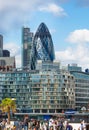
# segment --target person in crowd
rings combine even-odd
[[[72,124],[71,126],[67,120],[66,130],[73,130]]]
[[[54,119],[53,121],[52,117],[50,120],[49,118],[49,129],[52,125],[53,126]]]
[[[86,125],[85,120],[82,121],[83,125],[83,129],[86,130]]]
[[[58,125],[58,130],[64,130],[64,128],[63,121],[60,121]]]
[[[53,127],[54,126],[50,126],[49,130],[54,130]]]
[[[3,119],[0,124],[2,130],[6,129],[5,128],[6,121],[7,120]]]
[[[14,124],[12,130],[16,130],[16,126]]]
[[[24,120],[24,130],[28,130],[28,117],[25,117]]]
[[[78,130],[86,130],[86,125],[84,119],[83,122],[82,120],[79,127]]]

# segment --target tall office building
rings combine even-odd
[[[7,50],[3,50],[3,57],[10,57],[10,52]]]
[[[4,56],[3,55],[3,37],[4,36],[0,35],[0,57]]]
[[[30,66],[31,62],[30,64],[31,58],[31,51],[33,40],[33,34],[34,33],[30,32],[30,28],[24,28],[23,26],[22,31],[22,67],[25,67],[30,68]]]
[[[51,36],[51,35],[47,27],[44,23],[41,23],[38,28],[34,37],[33,44],[33,56],[34,62],[36,60],[49,61],[53,61],[55,57],[54,50],[53,42]]]

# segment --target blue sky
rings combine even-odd
[[[6,49],[10,50],[11,54],[11,56],[15,56],[16,58],[16,63],[17,67],[21,67],[21,30],[24,25],[24,27],[28,27],[32,30],[30,31],[35,33],[40,23],[43,22],[46,24],[51,33],[54,45],[56,59],[60,61],[62,66],[73,63],[77,63],[78,65],[83,67],[83,69],[88,68],[89,68],[89,1],[87,0],[49,0],[45,1],[39,0],[8,0],[7,2],[4,0],[0,0],[0,33],[3,35],[4,39],[4,49]]]

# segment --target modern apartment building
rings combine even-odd
[[[75,104],[76,102],[75,107],[77,110],[81,110],[81,108],[85,107],[87,109],[88,108],[89,110],[88,106],[89,108],[89,73],[87,72],[83,72],[81,67],[77,66],[77,64],[71,64],[73,65],[68,65],[68,69],[70,72],[75,78]]]
[[[36,70],[32,70],[28,71],[19,69],[18,71],[17,69],[13,71],[3,72],[0,73],[0,98],[1,100],[6,97],[15,98],[16,100],[17,108],[25,112],[38,113],[57,113],[63,111],[61,110],[72,109],[70,108],[74,109],[75,107],[75,81],[74,77],[70,73],[62,71],[48,71],[39,70],[41,71]]]
[[[25,68],[31,68],[31,55],[33,40],[33,34],[34,33],[30,32],[30,28],[26,27],[23,27],[22,30],[22,67]]]

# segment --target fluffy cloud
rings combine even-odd
[[[80,30],[76,30],[70,33],[67,39],[66,40],[72,43],[78,43],[76,44],[81,43],[79,44],[84,43],[88,43],[89,41],[89,30],[87,29],[82,29]]]
[[[67,15],[62,7],[59,6],[53,3],[50,3],[44,6],[42,6],[38,9],[41,11],[43,11],[52,13],[57,16],[66,16]]]
[[[69,42],[74,43],[76,43],[75,46],[72,46],[63,51],[56,52],[56,59],[58,60],[60,60],[64,63],[62,64],[66,64],[66,65],[70,63],[70,64],[72,63],[76,63],[80,65],[82,67],[84,68],[82,69],[89,68],[89,45],[88,47],[89,39],[89,30],[85,29],[80,29],[82,30],[75,30],[75,31],[70,33],[66,40]]]
[[[41,2],[40,0],[32,0],[34,1],[24,0],[23,1],[21,0],[18,1],[18,0],[13,1],[15,0],[8,0],[8,2],[7,2],[4,0],[2,1],[0,1],[0,18],[1,16],[0,25],[0,30],[4,31],[4,33],[6,29],[6,31],[10,29],[8,28],[15,28],[22,25],[24,23],[29,19],[30,19],[31,14],[31,10],[32,12],[35,8],[37,6],[42,3]]]
[[[49,12],[50,12],[57,15],[62,16],[62,15],[66,15],[66,14],[63,9],[64,8],[62,8],[55,4],[52,4],[51,3],[56,1],[56,3],[59,3],[55,0],[50,0],[45,1],[39,0],[31,0],[33,1],[27,0],[22,0],[24,1],[20,0],[19,1],[17,0],[8,0],[8,2],[7,2],[4,0],[2,1],[0,0],[0,18],[1,16],[0,23],[0,28],[1,32],[3,32],[7,31],[11,28],[15,29],[22,26],[23,24],[27,24],[30,20],[32,16],[32,12],[37,11],[40,9],[41,10],[43,10],[48,11],[45,7],[48,3]]]
[[[2,1],[0,0],[0,8],[1,12],[3,10],[8,10],[8,12],[11,8],[12,9],[14,10],[14,9],[18,9],[24,11],[29,10],[27,9],[32,9],[36,6],[42,3],[41,0],[32,0],[34,1],[24,0],[23,1],[21,0],[18,1],[18,0],[13,1],[15,0],[8,0],[8,2],[7,2],[4,0]],[[15,10],[16,11],[18,10]],[[19,13],[19,12],[18,11],[18,13]]]
[[[86,47],[88,46],[82,46],[80,45],[75,48],[75,49],[71,47],[66,49],[67,50],[61,51],[59,51],[55,52],[56,56],[56,60],[60,60],[63,67],[64,66],[65,66],[69,64],[75,63],[79,65],[83,68],[84,71],[85,68],[89,68],[89,48]]]

